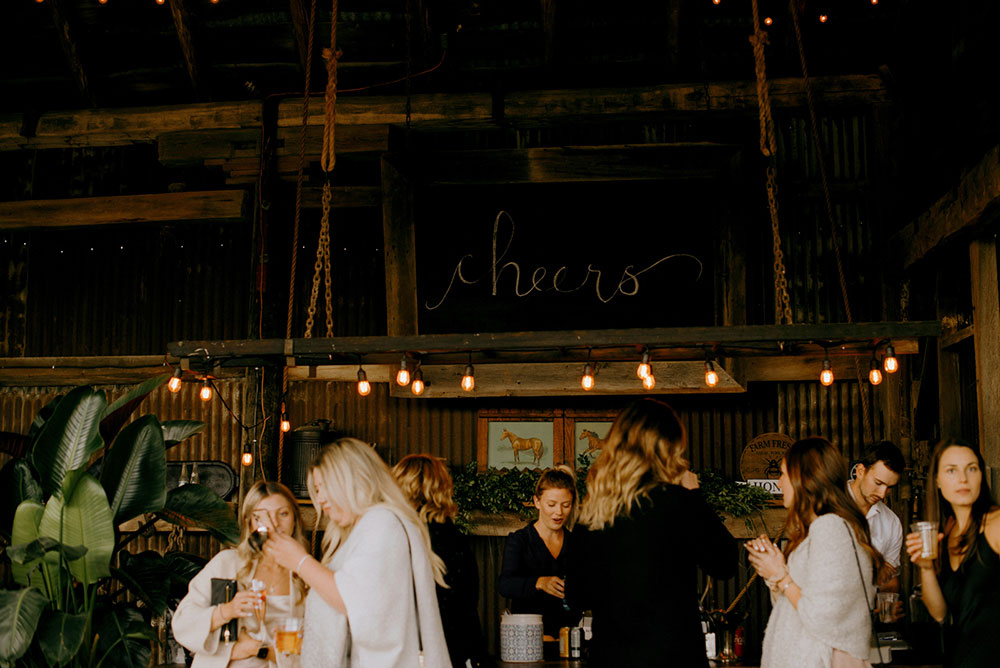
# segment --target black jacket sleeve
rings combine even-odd
[[[499,581],[499,593],[508,598],[528,598],[535,594],[536,588],[537,576],[531,574],[527,566],[527,541],[522,531],[517,531],[509,534],[506,543]]]
[[[696,562],[706,574],[719,578],[729,578],[736,574],[738,567],[738,546],[737,542],[713,510],[709,507],[700,490],[688,490],[689,532]]]

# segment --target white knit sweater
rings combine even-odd
[[[833,513],[820,516],[811,523],[808,535],[789,556],[788,567],[792,578],[802,591],[797,610],[785,596],[777,596],[765,631],[761,668],[829,668],[834,647],[861,659],[868,659],[871,634],[870,605],[875,593],[871,559],[856,541],[848,523]],[[861,574],[854,554],[855,550],[860,561]]]

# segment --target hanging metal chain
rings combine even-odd
[[[910,296],[910,280],[906,280],[902,286],[900,296],[900,319],[904,322],[908,321],[908,307]]]
[[[172,525],[168,537],[166,549],[166,552],[178,551],[182,549],[184,538],[184,527],[177,525]]]
[[[775,324],[790,324],[794,322],[782,249],[778,212],[777,183],[775,165],[775,156],[777,148],[765,64],[764,47],[768,42],[767,33],[761,29],[759,17],[758,0],[752,0],[753,24],[754,32],[749,39],[753,48],[755,63],[756,87],[759,111],[760,139],[760,151],[768,160],[766,171],[766,189],[772,233],[775,291]]]

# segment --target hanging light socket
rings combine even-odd
[[[206,402],[211,400],[213,396],[213,389],[210,380],[206,377],[203,381],[199,394],[200,399]]]
[[[716,387],[719,381],[719,378],[718,374],[714,368],[714,364],[711,360],[707,360],[705,364],[705,384],[709,387]]]
[[[834,381],[834,372],[833,374],[831,363],[827,355],[825,356],[822,369],[820,376],[820,381],[823,386],[830,386]]]
[[[419,366],[414,370],[412,381],[410,385],[411,392],[415,395],[420,395],[424,392],[425,386],[422,376],[422,372]]]
[[[644,350],[640,364],[636,367],[636,373],[639,378],[642,379],[651,374],[650,355],[648,350]]]
[[[473,391],[475,387],[474,367],[471,363],[466,366],[461,382],[461,386],[464,391],[469,392]]]
[[[883,367],[886,373],[894,373],[898,371],[899,367],[898,359],[896,358],[894,348],[891,342],[887,344],[885,357],[883,361]]]
[[[371,390],[371,385],[367,378],[366,374],[363,368],[359,368],[357,376],[358,378],[357,391],[360,396],[366,396],[370,394]]]
[[[399,369],[396,375],[396,383],[400,386],[405,386],[409,384],[411,379],[409,371],[407,367],[407,360],[405,356],[401,360]]]
[[[173,373],[167,384],[167,388],[171,393],[175,393],[179,392],[182,386],[182,369],[178,366]]]
[[[879,385],[883,379],[882,372],[878,360],[873,357],[870,363],[869,380],[872,385]]]

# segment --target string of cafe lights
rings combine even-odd
[[[829,12],[825,10],[816,12],[815,17],[816,22],[823,24],[827,24],[830,20],[830,16]],[[771,26],[775,23],[773,17],[769,16],[765,16],[762,21],[765,26]],[[867,0],[867,4],[874,6],[879,5],[879,0]],[[723,4],[723,0],[711,0],[712,5],[720,6]]]

